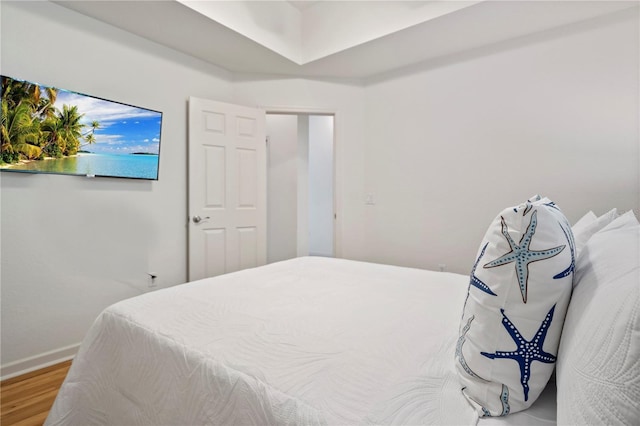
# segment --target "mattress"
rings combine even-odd
[[[120,302],[104,310],[87,334],[45,424],[50,425],[73,424],[193,424],[270,424],[477,424],[477,417],[460,392],[453,362],[458,326],[468,284],[466,276],[334,259],[305,257],[181,285]]]

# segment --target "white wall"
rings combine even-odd
[[[298,195],[299,191],[298,178],[298,117],[294,115],[272,114],[266,114],[266,130],[269,141],[268,147],[267,190],[267,262],[271,263],[296,257],[298,241]]]
[[[311,115],[309,119],[309,158],[308,163],[309,207],[308,211],[309,233],[309,255],[332,257],[334,251],[333,230],[333,200],[334,196],[333,189],[334,182],[333,169],[333,116],[326,116]]]
[[[309,203],[308,182],[309,160],[309,117],[303,114],[297,115],[297,128],[298,132],[297,147],[297,256],[307,256],[309,253]]]
[[[227,101],[233,98],[231,76],[225,71],[47,2],[13,2],[1,1],[1,70],[2,74],[163,111],[159,180],[155,182],[100,178],[92,179],[52,175],[1,174],[1,245],[2,252],[1,349],[2,375],[72,354],[98,313],[110,303],[148,291],[148,272],[156,274],[159,288],[186,281],[186,122],[187,100],[190,95]]]
[[[489,223],[502,208],[518,204],[537,192],[556,200],[572,222],[592,208],[599,215],[613,207],[623,210],[640,208],[639,168],[639,21],[637,12],[626,12],[451,57],[372,82],[366,89],[366,192],[373,194],[375,205],[367,206],[365,234],[367,260],[433,269],[442,262],[452,271],[468,274],[481,239]]]

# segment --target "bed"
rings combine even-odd
[[[110,306],[99,316],[85,338],[48,417],[45,425],[232,425],[334,425],[357,424],[556,425],[563,380],[576,385],[564,372],[559,372],[529,409],[500,418],[481,418],[462,393],[454,356],[459,341],[461,317],[470,289],[469,276],[330,258],[301,257],[145,294]],[[626,294],[632,302],[629,337],[631,358],[638,349],[638,288]],[[632,393],[639,390],[637,358],[625,380]],[[626,415],[640,415],[632,397],[622,409]],[[637,264],[625,269],[632,277],[640,274]],[[638,237],[637,230],[632,232],[631,246]]]

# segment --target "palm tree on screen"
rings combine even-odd
[[[38,145],[39,135],[39,123],[31,117],[31,109],[28,102],[21,102],[14,108],[8,108],[8,102],[2,100],[2,122],[0,131],[2,138],[2,160],[8,162],[15,159],[21,155],[28,159],[35,159],[39,157],[42,150]]]
[[[95,135],[95,131],[100,128],[100,123],[95,120],[91,122],[90,127],[91,129],[83,135],[84,139],[87,142],[79,146],[81,147],[94,144],[96,142]]]
[[[44,89],[46,96],[40,96],[37,103],[37,109],[35,114],[43,120],[54,116],[56,111],[54,106],[57,96],[57,89],[49,87],[45,87],[40,89],[40,90]]]
[[[95,131],[100,128],[100,123],[94,120],[89,126],[90,130],[83,135],[83,128],[87,126],[81,122],[84,115],[80,113],[76,105],[63,105],[62,110],[57,109],[54,105],[58,96],[57,89],[2,76],[2,113],[0,127],[1,144],[0,159],[0,164],[9,163],[15,163],[21,160],[31,160],[42,159],[46,156],[58,158],[64,156],[77,154],[83,140],[87,144],[96,144]]]
[[[58,114],[58,119],[60,123],[62,140],[63,138],[65,145],[63,152],[64,155],[72,155],[76,154],[80,146],[80,139],[83,137],[82,130],[85,125],[80,122],[84,114],[79,114],[77,106],[71,106],[64,104],[62,110]]]

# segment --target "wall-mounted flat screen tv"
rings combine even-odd
[[[161,112],[9,77],[1,75],[2,87],[2,110],[0,170],[12,172],[63,174],[157,180],[158,176],[162,117]]]

